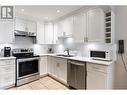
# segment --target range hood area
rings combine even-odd
[[[19,36],[28,37],[36,37],[36,34],[32,32],[21,31],[19,30],[15,30],[14,34],[15,32],[15,36]]]
[[[17,30],[15,30],[14,34],[16,38],[24,37],[32,40],[33,44],[36,44],[37,40],[36,42],[36,33],[23,31]]]

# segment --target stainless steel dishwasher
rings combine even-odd
[[[76,89],[86,89],[86,66],[85,62],[76,61],[72,60],[68,60],[68,64],[67,67],[68,65],[67,70],[67,82],[70,87],[72,87]]]

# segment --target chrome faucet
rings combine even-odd
[[[70,49],[68,48],[67,47],[64,51],[64,52],[67,51],[67,55],[70,55]]]

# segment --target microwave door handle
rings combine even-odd
[[[80,66],[84,66],[85,64],[84,62],[84,64],[72,62],[69,62],[70,64]]]

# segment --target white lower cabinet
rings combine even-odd
[[[106,89],[106,74],[100,72],[94,71],[96,72],[92,71],[91,72],[89,71],[86,73],[88,74],[87,77],[87,89]]]
[[[113,64],[109,66],[105,65],[102,65],[100,64],[87,62],[86,65],[87,63],[86,67],[87,66],[86,87],[88,89],[113,89],[113,75],[114,77],[113,72]],[[53,77],[59,81],[65,83],[63,84],[67,84],[67,59],[55,57],[56,56],[42,56],[40,59],[40,75],[43,75],[48,73],[49,75]]]
[[[40,57],[39,67],[40,75],[41,76],[45,74],[47,74],[47,56],[44,56]]]
[[[7,59],[9,60],[5,59],[7,60],[0,60],[0,89],[4,89],[12,86],[15,84],[15,59]]]
[[[55,63],[54,61],[55,67],[55,73],[58,78],[63,81],[67,83],[67,59],[57,58],[55,58]]]
[[[113,70],[112,66],[99,65],[97,64],[91,63],[87,63],[87,89],[112,89],[113,87],[113,75],[112,68]]]
[[[53,57],[49,57],[48,60],[48,73],[59,80],[65,83],[67,83],[67,59]]]

